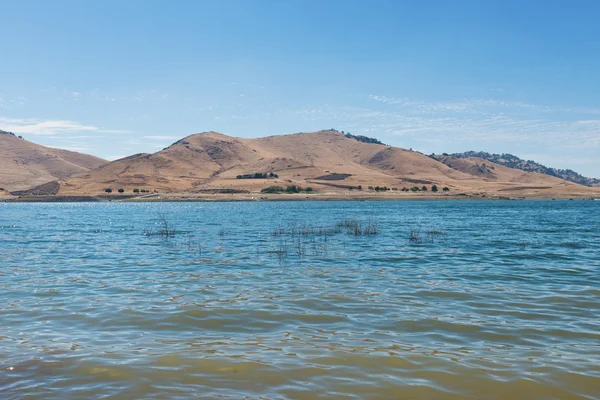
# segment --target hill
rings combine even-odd
[[[502,182],[523,184],[545,186],[574,186],[573,184],[562,179],[541,173],[535,172],[527,172],[491,162],[485,159],[474,157],[465,158],[450,156],[437,156],[436,159],[453,169],[473,176],[479,178],[485,182]]]
[[[511,154],[497,154],[482,152],[469,151],[462,153],[457,153],[441,156],[435,156],[436,159],[441,160],[440,157],[449,156],[456,158],[478,158],[493,162],[493,163],[528,172],[534,172],[552,176],[572,182],[586,186],[594,187],[600,187],[600,179],[585,177],[575,171],[568,169],[559,169],[547,167],[541,164],[531,160],[524,160]]]
[[[349,189],[362,188],[365,194],[370,185],[397,189],[427,186],[448,187],[453,194],[463,193],[479,196],[537,196],[554,197],[599,195],[600,191],[540,173],[531,173],[493,163],[482,159],[461,159],[454,157],[452,162],[448,159],[441,161],[414,151],[356,139],[334,130],[273,136],[252,139],[231,137],[213,131],[189,136],[154,154],[138,154],[108,163],[81,175],[59,181],[61,195],[100,195],[108,189],[130,193],[135,189],[181,194],[255,192],[272,185],[284,186],[291,185],[310,186],[320,193],[347,194]],[[398,190],[393,192],[399,195],[406,193]]]
[[[39,145],[20,138],[9,132],[0,131],[0,187],[9,191],[17,191],[26,189],[55,180],[63,180],[76,174],[83,173],[107,163],[107,161],[93,156],[70,151],[51,148]]]

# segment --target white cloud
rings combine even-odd
[[[74,121],[66,120],[48,120],[26,119],[20,119],[4,117],[0,117],[0,129],[18,134],[28,134],[38,136],[53,136],[66,133],[96,132],[101,133],[131,133],[131,131],[125,130],[119,130],[105,129],[95,126],[82,124]]]

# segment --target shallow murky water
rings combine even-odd
[[[600,204],[596,202],[439,202],[345,202],[98,204],[0,204],[0,397],[4,399],[31,398],[266,398],[313,399],[318,398],[397,399],[600,399]]]

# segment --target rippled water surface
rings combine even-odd
[[[225,398],[314,399],[318,398],[397,399],[600,399],[600,202],[512,202],[351,202],[0,204],[0,397],[4,399],[31,398]],[[161,236],[165,221],[171,237]]]

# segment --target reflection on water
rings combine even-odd
[[[595,399],[600,393],[600,206],[597,202],[288,202],[282,203],[44,204],[0,204],[0,392],[3,398],[249,398],[530,399]],[[172,238],[160,234],[163,215],[176,231]],[[376,227],[376,232],[357,231],[350,221]]]

